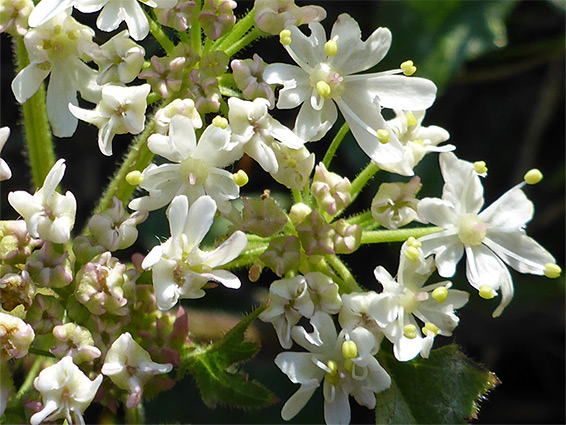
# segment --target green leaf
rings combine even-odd
[[[428,359],[417,358],[409,362],[398,362],[390,352],[383,349],[377,357],[391,376],[393,383],[389,389],[377,394],[376,424],[462,424],[477,416],[479,401],[499,383],[498,377],[470,359],[455,345],[449,345],[432,351]]]
[[[393,34],[393,44],[387,60],[390,66],[397,67],[405,59],[413,59],[418,70],[416,76],[429,78],[440,88],[444,87],[451,77],[458,71],[465,61],[473,59],[490,50],[505,46],[507,42],[506,28],[504,20],[516,4],[515,0],[502,1],[434,0],[429,1],[413,0],[408,2],[386,2],[379,15],[379,23],[390,28]]]
[[[267,406],[277,401],[276,397],[259,383],[249,380],[247,375],[239,371],[236,364],[249,360],[258,352],[259,347],[255,342],[245,341],[245,334],[248,327],[266,307],[265,305],[256,309],[233,328],[219,341],[209,346],[196,348],[183,360],[179,374],[184,375],[187,371],[194,377],[200,390],[202,399],[208,407],[213,408],[218,404],[239,408],[259,408]]]

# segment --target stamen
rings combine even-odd
[[[351,340],[347,340],[343,342],[342,347],[342,354],[345,359],[349,359],[356,358],[358,354],[357,346],[355,342]]]
[[[406,111],[405,116],[407,120],[407,124],[409,127],[413,127],[417,125],[417,120],[416,116],[412,113],[411,112],[407,112]]]
[[[438,335],[438,327],[432,323],[430,322],[426,322],[424,327],[422,329],[423,334],[428,337],[428,333],[431,332],[435,335],[434,336]]]
[[[477,161],[473,163],[476,173],[477,173],[481,175],[487,173],[488,169],[486,166],[486,165],[485,161]]]
[[[439,287],[435,289],[434,289],[431,294],[432,298],[436,300],[439,304],[444,302],[447,298],[448,294],[448,291],[446,287]]]
[[[406,324],[403,328],[403,334],[406,338],[411,339],[417,338],[416,337],[416,326],[411,324],[407,325]]]
[[[531,170],[527,172],[524,176],[524,180],[527,184],[532,185],[539,183],[543,178],[543,175],[540,170],[536,169],[531,169]]]
[[[332,90],[331,89],[330,85],[325,81],[320,80],[316,84],[316,89],[318,93],[321,97],[326,98],[330,95]]]
[[[125,178],[127,182],[128,183],[133,186],[136,186],[142,183],[144,179],[141,172],[137,170],[135,170],[128,173]]]
[[[218,115],[212,120],[212,124],[217,127],[223,129],[223,130],[227,128],[228,124],[228,120],[227,119],[223,117]]]
[[[403,62],[400,67],[403,72],[404,75],[409,76],[413,75],[416,71],[417,69],[413,62],[414,61],[408,60],[404,62]]]
[[[233,179],[236,184],[240,187],[242,187],[246,185],[249,181],[249,177],[248,176],[244,170],[240,169],[235,173],[233,175]]]
[[[337,385],[339,383],[338,366],[336,362],[332,360],[327,361],[327,366],[330,371],[326,373],[325,378],[327,382],[333,385]]]
[[[281,31],[279,35],[280,37],[280,43],[284,45],[290,45],[292,41],[291,36],[291,31],[286,29],[285,29]]]
[[[420,253],[418,249],[414,246],[409,246],[406,250],[404,254],[407,259],[412,262],[414,262],[418,261],[420,257]]]
[[[390,142],[390,132],[384,129],[378,129],[377,132],[378,141],[383,144],[386,144]]]
[[[411,246],[416,248],[420,248],[422,247],[422,243],[418,240],[416,239],[412,236],[410,236],[406,241],[408,246]]]
[[[494,298],[495,294],[495,292],[491,287],[486,285],[482,285],[479,289],[479,294],[481,298],[486,299],[490,299]]]
[[[324,46],[324,51],[326,55],[326,56],[331,57],[336,55],[337,53],[338,48],[337,44],[335,40],[331,39],[326,42]]]
[[[561,267],[556,264],[551,263],[547,263],[546,265],[545,263],[545,268],[544,273],[546,277],[554,279],[554,278],[558,278],[561,274]]]

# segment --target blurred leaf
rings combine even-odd
[[[478,402],[482,398],[500,382],[496,376],[464,355],[456,345],[450,345],[432,351],[429,359],[418,358],[408,362],[398,362],[390,352],[384,349],[378,356],[380,362],[392,377],[393,384],[389,389],[377,395],[376,424],[415,424],[448,423],[452,424],[467,423],[470,419],[475,418],[478,411]]]
[[[389,64],[394,67],[406,59],[412,59],[418,68],[417,75],[431,79],[441,90],[452,76],[466,60],[470,60],[490,50],[507,45],[507,38],[504,20],[516,4],[515,0],[496,1],[440,0],[427,1],[411,0],[412,1],[385,2],[379,12],[379,23],[390,28],[393,34],[393,46],[389,56],[398,63]],[[401,57],[401,54],[410,56]]]
[[[237,369],[236,364],[249,360],[258,352],[259,346],[253,342],[245,341],[245,334],[248,327],[267,306],[263,306],[256,309],[233,328],[219,341],[206,347],[198,347],[183,361],[179,372],[182,377],[187,371],[196,379],[204,404],[213,409],[218,403],[238,408],[260,408],[273,404],[277,399],[271,392],[258,383],[249,380],[246,374],[241,372]]]

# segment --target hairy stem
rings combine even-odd
[[[330,255],[325,257],[326,262],[334,269],[343,280],[342,284],[339,284],[341,294],[342,293],[346,293],[363,291],[357,282],[353,276],[351,272],[344,262],[336,255]]]
[[[342,141],[350,129],[348,125],[345,121],[332,141],[325,154],[322,161],[326,168],[328,169],[332,160],[336,153],[336,152]]]
[[[361,244],[389,243],[387,242],[404,242],[410,237],[418,238],[444,230],[442,227],[422,227],[420,228],[412,228],[393,230],[379,230],[363,232],[361,240]]]
[[[237,21],[233,28],[224,36],[219,39],[212,45],[212,49],[217,50],[225,50],[240,41],[245,34],[251,29],[254,24],[255,9],[252,8],[247,15]]]
[[[231,57],[250,44],[255,40],[261,37],[263,34],[259,29],[254,28],[244,36],[236,42],[228,47],[224,52],[230,57]]]
[[[169,39],[162,29],[160,25],[155,21],[149,13],[145,12],[147,18],[149,22],[149,28],[151,33],[167,54],[169,56],[171,56],[175,46],[173,42]]]

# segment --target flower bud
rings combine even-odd
[[[338,291],[339,289],[337,284],[328,276],[320,272],[311,272],[304,276],[307,282],[310,297],[313,302],[315,307],[315,311],[323,311],[331,315],[339,313],[342,305],[341,298]]]
[[[225,52],[219,51],[212,51],[202,56],[199,64],[199,68],[201,75],[205,75],[208,77],[218,77],[222,75],[227,71],[228,67],[229,59]]]
[[[307,182],[312,172],[314,165],[315,155],[310,153],[305,147],[298,149],[292,149],[287,147],[281,143],[273,143],[272,148],[278,164],[278,170],[275,172],[271,172],[272,177],[280,183],[292,189],[302,190]]]
[[[307,205],[303,203],[297,203],[292,206],[289,213],[289,217],[291,220],[294,226],[296,226],[302,222],[313,210]]]
[[[332,224],[335,230],[334,241],[334,251],[338,254],[350,254],[357,250],[361,246],[362,228],[358,225],[350,225],[343,219],[341,219]]]
[[[0,304],[4,310],[11,311],[19,305],[23,305],[24,309],[28,310],[32,303],[35,292],[35,287],[27,271],[20,271],[17,269],[13,269],[8,266],[2,270],[3,275],[0,278]]]
[[[62,324],[65,317],[65,310],[57,298],[48,295],[36,294],[32,304],[26,315],[26,320],[35,330],[36,334],[41,335],[51,333],[53,327]]]
[[[52,330],[53,334],[58,341],[55,347],[48,350],[53,354],[60,358],[67,356],[71,356],[75,364],[91,361],[101,356],[101,352],[98,348],[94,346],[94,340],[89,330],[74,323],[65,323],[67,324],[57,326]]]
[[[127,270],[126,265],[122,264],[116,258],[112,257],[110,252],[105,252],[83,266],[76,275],[77,286],[75,292],[75,296],[78,301],[86,306],[91,313],[97,315],[103,314],[107,312],[113,314],[122,316],[128,314],[129,310],[127,306],[128,302],[133,303],[135,295],[135,281],[139,273],[133,269]]]
[[[283,230],[288,221],[286,213],[282,210],[272,198],[268,198],[257,200],[244,197],[243,200],[244,204],[242,230],[250,232],[262,237],[269,237]]]
[[[191,26],[196,8],[196,2],[191,0],[192,1],[179,1],[173,8],[156,8],[154,9],[157,20],[160,24],[173,28],[180,32],[184,32]]]
[[[333,216],[351,202],[351,184],[349,180],[327,170],[323,163],[319,163],[315,168],[315,172],[311,191],[319,206],[330,215]]]
[[[331,255],[335,253],[334,248],[334,241],[335,231],[324,219],[317,210],[313,210],[296,228],[300,241],[305,251],[305,255]]]
[[[22,320],[12,315],[0,312],[0,358],[3,362],[7,359],[12,358],[20,358],[25,356],[28,352],[29,347],[35,338],[35,334],[33,328],[28,324]]]
[[[418,201],[416,196],[422,185],[419,177],[412,177],[408,183],[382,183],[377,193],[372,201],[371,210],[373,218],[380,224],[389,229],[396,229],[418,219],[416,208]]]
[[[27,22],[30,14],[34,7],[32,0],[3,0],[0,4],[0,33],[6,32],[14,37],[16,37],[25,35],[29,27]]]
[[[255,22],[258,28],[265,32],[273,35],[277,35],[284,29],[291,25],[299,26],[311,22],[319,22],[326,18],[326,12],[322,7],[309,5],[301,7],[298,7],[293,0],[255,0]]]
[[[262,75],[267,65],[255,52],[252,59],[234,60],[230,63],[237,88],[241,90],[245,100],[253,100],[256,98],[266,98],[269,102],[269,108],[275,107],[274,85],[270,85],[265,82]]]
[[[62,254],[58,254],[50,242],[45,242],[42,248],[36,251],[27,259],[25,267],[34,283],[42,287],[58,288],[69,285],[73,279],[73,275],[72,264],[67,251]]]
[[[229,31],[234,26],[236,19],[233,12],[237,5],[235,1],[231,0],[204,0],[202,9],[198,16],[199,21],[206,36],[212,40],[216,40]]]
[[[297,269],[300,261],[300,243],[298,238],[294,236],[281,236],[271,240],[268,247],[260,257],[260,260],[275,273],[280,277],[292,270]]]
[[[167,134],[169,130],[169,126],[172,118],[176,115],[182,115],[190,119],[192,124],[195,129],[201,128],[203,124],[202,119],[197,110],[194,101],[191,99],[185,98],[187,99],[176,99],[163,108],[159,109],[155,115],[156,131],[161,134]]]
[[[32,238],[28,232],[25,220],[13,220],[11,221],[0,221],[0,260],[12,264],[25,263],[28,256],[31,255],[32,251],[43,243],[41,240]]]
[[[106,251],[101,245],[96,244],[96,242],[84,236],[77,236],[73,241],[73,251],[75,255],[76,262],[82,264],[86,263],[90,261],[95,257],[100,254]]]

